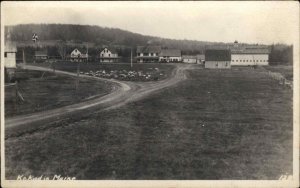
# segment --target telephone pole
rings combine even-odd
[[[132,62],[133,64],[132,59],[132,46],[131,48],[131,69],[133,66]]]

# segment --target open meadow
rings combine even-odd
[[[159,91],[142,99],[111,110],[98,112],[77,120],[63,120],[54,126],[49,125],[47,129],[37,131],[32,133],[6,139],[5,143],[6,163],[6,179],[16,179],[17,175],[50,176],[57,174],[64,176],[74,176],[78,179],[169,179],[200,179],[204,180],[237,179],[262,180],[277,179],[283,174],[292,174],[293,133],[292,112],[292,90],[279,85],[276,81],[255,69],[243,68],[236,68],[229,70],[218,70],[196,69],[186,71],[187,79],[175,85]]]

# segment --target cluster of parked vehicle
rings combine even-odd
[[[114,79],[122,80],[127,81],[155,81],[160,80],[166,75],[157,68],[150,68],[146,71],[139,71],[129,70],[131,71],[125,70],[111,70],[109,71],[105,70],[101,70],[85,72],[80,72],[81,74],[98,77]]]

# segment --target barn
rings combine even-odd
[[[231,65],[233,66],[237,65],[238,66],[244,66],[263,65],[269,65],[269,53],[270,53],[268,48],[252,47],[246,47],[248,48],[240,49],[232,49],[231,52]]]
[[[231,68],[231,55],[230,50],[222,49],[209,49],[205,51],[205,68],[216,69],[226,69]]]

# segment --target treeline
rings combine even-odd
[[[270,48],[270,53],[269,58],[270,64],[275,65],[292,65],[293,63],[293,47],[292,45],[276,44],[274,45],[273,43]]]
[[[5,26],[6,34],[9,29],[10,33],[11,40],[19,42],[31,41],[33,33],[36,33],[38,36],[40,41],[54,40],[63,41],[72,41],[75,43],[89,42],[93,43],[97,46],[110,45],[133,47],[140,45],[145,45],[150,44],[155,45],[159,45],[164,47],[182,49],[180,50],[188,51],[198,49],[204,49],[205,45],[214,44],[216,43],[208,42],[197,41],[187,40],[181,40],[165,39],[157,37],[141,35],[141,34],[134,33],[119,29],[113,28],[109,28],[97,26],[78,25],[64,24],[20,24],[22,25],[10,26]]]

